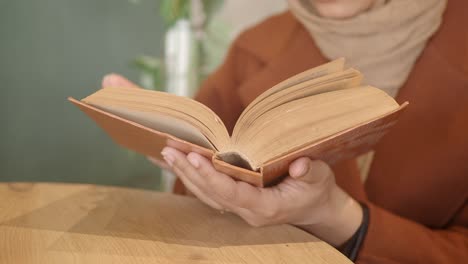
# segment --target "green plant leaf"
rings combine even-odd
[[[189,18],[190,12],[190,0],[161,0],[160,10],[160,14],[163,19],[165,22],[167,27],[171,27],[178,20],[184,18]]]

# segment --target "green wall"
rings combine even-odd
[[[110,72],[120,73],[134,80],[138,80],[138,72],[129,66],[131,59],[141,54],[160,54],[162,49],[162,36],[163,26],[157,12],[158,0],[140,0],[136,5],[127,0],[20,0],[8,1],[2,0],[0,6],[0,181],[45,181],[78,182],[119,185],[155,189],[159,187],[159,171],[142,157],[117,146],[90,120],[77,109],[66,101],[67,96],[82,98],[99,88],[102,76]]]

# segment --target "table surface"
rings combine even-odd
[[[16,183],[2,183],[0,187],[0,264],[43,263],[51,264],[60,263],[247,263],[315,263],[352,263],[329,245],[295,227],[284,225],[271,227],[253,228],[236,216],[228,213],[223,214],[204,205],[196,199],[163,193],[114,187],[74,184]]]

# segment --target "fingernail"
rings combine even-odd
[[[173,166],[175,160],[174,156],[173,156],[169,153],[168,152],[163,150],[161,153],[161,154],[168,165],[171,167]]]
[[[199,162],[198,157],[194,156],[196,155],[191,154],[190,153],[187,157],[188,160],[192,166],[198,169],[199,167]]]

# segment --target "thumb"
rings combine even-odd
[[[325,162],[318,160],[312,160],[305,158],[300,158],[296,160],[290,165],[289,170],[289,175],[293,178],[304,182],[311,183],[316,183],[321,181],[333,174],[330,168]]]

